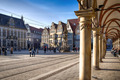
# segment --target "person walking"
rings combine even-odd
[[[30,56],[31,58],[32,52],[32,48],[30,46],[29,50]]]
[[[34,47],[32,50],[32,57],[35,57],[35,53],[36,51]]]
[[[3,55],[6,55],[4,54],[5,50],[3,45],[2,50]]]
[[[13,48],[12,46],[10,52],[11,50],[11,54],[13,54]]]
[[[0,48],[0,56],[1,54],[1,46]]]
[[[53,51],[54,49],[54,53],[56,53],[56,48],[54,47]]]
[[[120,48],[118,52],[119,54],[120,56]]]
[[[46,45],[44,48],[44,53],[46,53]]]
[[[115,49],[114,52],[114,57],[116,57],[117,49]]]
[[[5,56],[7,55],[7,48],[6,47],[4,48]]]
[[[49,49],[51,53],[51,46]]]
[[[37,47],[37,55],[39,53],[39,49]]]

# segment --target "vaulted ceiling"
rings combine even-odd
[[[101,11],[98,11],[99,26],[101,27],[101,31],[104,35],[105,33],[106,39],[112,39],[113,41],[113,42],[119,38],[120,38],[120,0],[97,0],[97,4],[98,6],[96,7],[99,7],[99,5],[104,5],[101,9]]]

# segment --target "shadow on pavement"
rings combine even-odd
[[[102,63],[120,63],[120,60],[119,62],[115,62],[105,61]]]
[[[101,68],[100,70],[112,71],[120,71],[120,69],[103,69]]]

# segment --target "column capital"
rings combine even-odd
[[[93,36],[100,36],[99,29],[100,28],[94,28],[92,29],[93,33]]]
[[[74,11],[76,16],[81,17],[91,17],[91,18],[95,16],[95,11],[94,13],[93,9],[86,9],[88,10],[84,10]]]

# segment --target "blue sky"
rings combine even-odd
[[[39,27],[37,28],[43,27],[48,25],[50,26],[52,22],[58,23],[58,21],[62,21],[66,23],[68,18],[69,19],[78,18],[75,15],[74,11],[78,10],[78,5],[77,0],[0,0],[0,9],[3,9],[19,15],[24,15],[22,16],[36,21],[38,22],[31,21],[27,19],[24,18],[25,22],[35,27]],[[0,10],[0,13],[4,14],[11,15],[11,14],[2,10]],[[20,16],[15,16],[17,15],[12,14],[12,16],[20,18]],[[40,26],[40,25],[44,25],[45,26]]]

